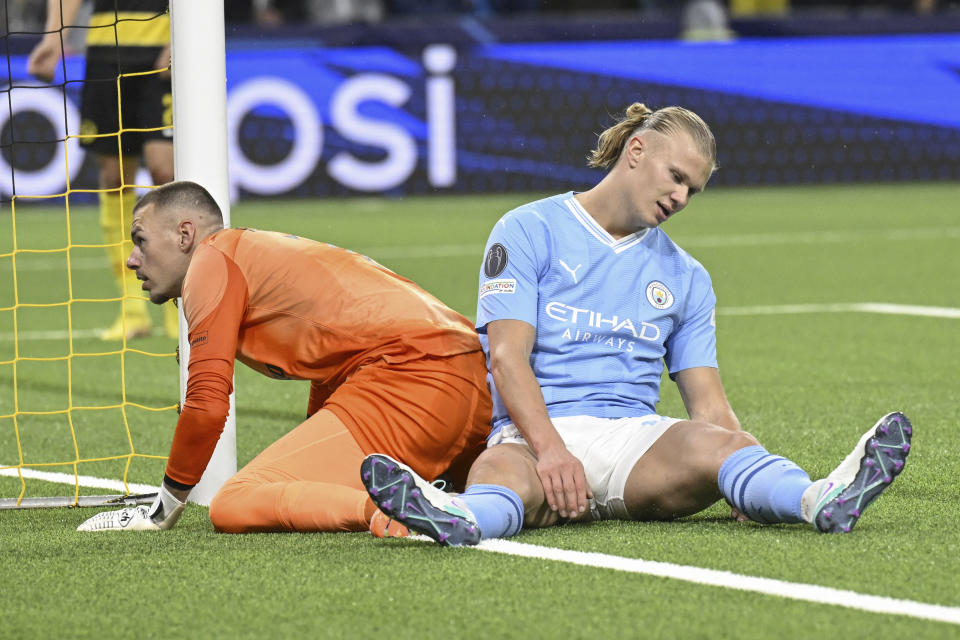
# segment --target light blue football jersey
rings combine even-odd
[[[500,218],[489,236],[479,282],[477,326],[485,353],[489,356],[486,324],[497,319],[518,319],[536,327],[536,339],[530,362],[541,387],[549,414],[554,417],[582,415],[615,418],[655,414],[664,362],[671,374],[691,367],[716,367],[715,309],[716,299],[707,270],[656,227],[616,240],[583,209],[570,192],[523,205]],[[493,432],[511,421],[489,374],[494,403]]]

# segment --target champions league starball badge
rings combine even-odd
[[[505,269],[508,263],[507,249],[499,243],[495,243],[490,248],[484,261],[484,273],[487,278],[493,278],[501,274]]]

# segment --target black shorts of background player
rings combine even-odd
[[[97,157],[101,227],[112,271],[124,297],[121,314],[100,336],[107,340],[131,339],[151,334],[153,324],[135,277],[123,265],[130,248],[126,234],[137,195],[133,187],[141,162],[149,172],[153,184],[164,184],[173,180],[172,96],[170,78],[169,19],[166,0],[125,0],[121,5],[112,0],[95,0],[86,35],[85,72],[81,103],[81,143]],[[27,68],[31,74],[48,82],[52,80],[63,51],[61,26],[75,26],[82,0],[48,0],[46,34],[30,55]],[[177,310],[170,304],[165,307],[164,324],[167,335],[177,336]]]

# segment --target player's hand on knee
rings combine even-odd
[[[551,509],[558,512],[561,517],[575,517],[587,510],[587,499],[593,496],[587,484],[582,463],[565,448],[558,448],[541,453],[538,459],[537,471],[543,485],[546,500]]]
[[[750,519],[744,514],[734,507],[731,507],[731,518],[738,522],[746,522]]]
[[[186,504],[169,493],[165,487],[161,486],[156,499],[152,505],[148,507],[144,505],[111,511],[102,512],[88,519],[77,527],[77,531],[129,531],[166,530],[172,528],[179,518]]]

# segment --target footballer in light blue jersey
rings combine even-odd
[[[485,351],[490,352],[485,328],[490,321],[505,319],[521,320],[536,328],[536,340],[530,360],[551,417],[585,415],[612,418],[655,414],[664,360],[671,374],[692,367],[716,367],[715,322],[715,297],[707,271],[657,227],[644,229],[617,240],[595,221],[570,192],[523,205],[502,217],[490,235],[480,276],[477,325]],[[493,431],[510,420],[491,375],[490,384],[494,400]]]
[[[706,122],[682,106],[653,110],[634,102],[617,123],[600,134],[588,164],[608,171],[598,184],[585,191],[565,193],[521,206],[501,217],[489,236],[479,281],[477,327],[486,354],[494,406],[488,447],[471,466],[467,490],[459,495],[444,494],[404,464],[381,454],[368,455],[361,470],[364,484],[383,513],[447,546],[477,544],[481,539],[513,536],[525,527],[544,527],[576,519],[666,520],[693,514],[725,497],[736,520],[764,523],[809,523],[820,532],[849,532],[867,507],[902,470],[910,447],[912,425],[901,412],[888,413],[862,436],[852,452],[828,476],[814,482],[800,466],[765,449],[740,423],[727,399],[716,364],[715,297],[706,269],[669,239],[659,226],[684,209],[705,186],[716,167],[716,141]],[[664,365],[677,386],[688,418],[661,416],[655,413]],[[400,485],[419,489],[394,497]]]

